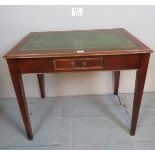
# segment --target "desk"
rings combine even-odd
[[[131,34],[121,27],[117,29],[93,30],[63,31],[45,32],[33,32],[29,34],[21,41],[10,51],[4,56],[7,61],[14,88],[16,95],[23,120],[25,127],[26,132],[29,140],[33,140],[33,136],[29,114],[24,89],[22,78],[22,74],[32,73],[36,73],[37,75],[40,88],[41,96],[43,99],[45,97],[44,88],[44,73],[62,72],[97,71],[103,71],[107,70],[114,71],[115,78],[114,89],[114,94],[118,95],[119,80],[120,74],[120,70],[126,70],[133,69],[137,70],[136,75],[135,89],[134,96],[132,116],[131,122],[130,135],[134,135],[135,133],[136,127],[145,81],[149,60],[150,54],[153,51],[145,45]]]

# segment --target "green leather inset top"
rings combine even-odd
[[[112,31],[95,30],[92,30],[88,31],[66,31],[46,32],[39,32],[34,34],[19,50],[20,51],[35,51],[60,50],[68,50],[66,49],[73,50],[79,50],[94,49],[109,50],[128,49],[132,49],[137,47],[137,45],[127,38],[123,33],[118,30]]]

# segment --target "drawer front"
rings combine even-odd
[[[95,70],[102,70],[103,66],[103,59],[101,58],[71,58],[69,59],[54,59],[53,62],[53,67],[54,71],[80,71]]]
[[[106,56],[95,58],[80,58],[56,59],[53,60],[53,71],[81,71],[98,70],[118,70],[135,69],[139,69],[140,59],[141,61],[141,55],[116,55],[114,56]]]

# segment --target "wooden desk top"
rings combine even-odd
[[[110,55],[131,54],[146,53],[150,53],[152,50],[145,45],[124,29],[122,28],[118,28],[120,29],[114,29],[92,30],[87,30],[65,31],[42,32],[31,32],[9,52],[4,56],[6,59],[23,58],[27,58],[50,57],[61,57],[66,56],[64,57],[77,56],[81,56],[104,55]]]

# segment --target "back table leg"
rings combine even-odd
[[[45,96],[45,92],[44,79],[44,74],[37,74],[37,76],[39,84],[41,97],[44,98]]]
[[[23,83],[21,73],[20,73],[16,64],[13,60],[7,60],[10,73],[14,88],[18,102],[21,113],[23,120],[24,124],[28,139],[31,140],[33,139],[33,135],[31,126],[31,122],[30,121],[28,109],[26,100],[25,95]]]
[[[150,54],[144,54],[141,59],[140,69],[138,70],[137,71],[136,77],[135,88],[134,99],[133,103],[132,118],[131,122],[130,135],[135,135],[135,132],[138,118],[141,102],[143,92],[145,81],[148,65],[149,59]]]
[[[114,95],[118,95],[119,82],[120,76],[120,71],[114,71]]]

